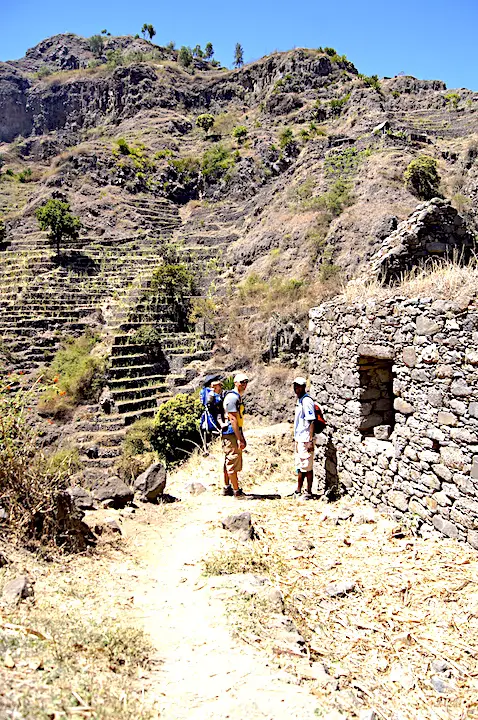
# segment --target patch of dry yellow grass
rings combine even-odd
[[[422,268],[417,268],[404,275],[400,283],[393,286],[386,286],[377,279],[357,280],[350,281],[344,288],[340,296],[348,304],[367,301],[372,299],[383,300],[394,296],[401,295],[408,298],[430,296],[437,299],[455,300],[459,297],[473,296],[478,286],[478,265],[476,260],[466,266],[453,262],[446,263],[434,262]]]

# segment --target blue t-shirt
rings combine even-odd
[[[298,442],[306,442],[310,441],[310,424],[315,418],[315,414],[314,403],[312,399],[309,395],[305,394],[300,399],[298,398],[296,406],[294,426],[294,440]]]

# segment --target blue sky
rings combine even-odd
[[[281,0],[237,0],[231,3],[205,2],[186,0],[161,4],[152,0],[83,0],[75,2],[63,0],[0,0],[0,60],[20,58],[31,47],[46,37],[60,32],[74,32],[88,37],[106,27],[113,35],[136,34],[144,22],[152,23],[157,31],[156,42],[163,45],[173,39],[178,46],[213,43],[217,58],[225,65],[231,65],[235,42],[242,42],[246,62],[260,57],[275,50],[284,50],[294,47],[334,46],[340,54],[345,53],[363,73],[390,76],[402,71],[420,78],[444,80],[449,88],[467,87],[478,91],[478,64],[476,60],[476,33],[478,29],[478,3],[474,0],[404,0],[400,3],[374,0],[363,2],[357,0],[285,2]]]

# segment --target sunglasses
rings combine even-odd
[[[240,381],[239,384],[243,385],[247,385],[249,381],[247,380],[242,380],[244,381]]]

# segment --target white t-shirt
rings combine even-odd
[[[308,442],[310,439],[310,424],[315,418],[314,402],[308,395],[304,395],[302,398],[297,400],[294,425],[294,440],[300,442]]]

